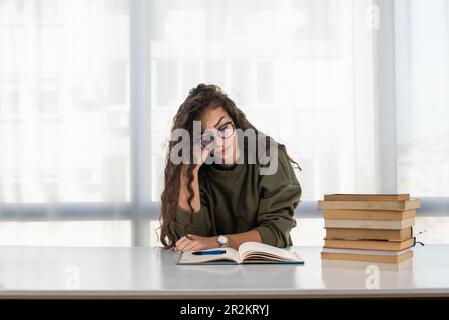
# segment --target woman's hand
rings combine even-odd
[[[193,146],[193,154],[195,161],[196,166],[195,166],[194,170],[197,172],[206,159],[213,149],[213,147],[212,142],[210,145],[203,147],[202,148],[201,144],[197,144]]]
[[[203,237],[189,234],[189,235],[181,237],[176,243],[175,251],[183,252],[190,251],[203,250],[220,247],[215,237]]]
[[[212,150],[213,149],[209,147],[201,148],[202,147],[197,145],[193,147],[193,155],[195,159],[195,163],[196,165],[194,170],[198,171]]]

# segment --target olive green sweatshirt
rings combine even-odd
[[[244,232],[254,229],[259,232],[263,243],[274,246],[281,247],[292,246],[290,231],[297,225],[294,216],[294,210],[299,203],[302,191],[292,166],[285,153],[279,147],[278,152],[278,167],[274,175],[262,175],[259,170],[262,165],[258,162],[254,164],[238,164],[231,169],[223,169],[214,164],[210,165],[202,164],[198,174],[201,209],[193,213],[178,206],[171,227],[178,239],[184,235],[191,234],[202,236],[211,236],[232,234]]]

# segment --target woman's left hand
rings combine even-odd
[[[175,250],[181,252],[190,251],[203,250],[220,247],[215,237],[203,237],[189,234],[180,238],[176,243]]]

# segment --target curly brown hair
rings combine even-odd
[[[253,129],[257,135],[262,133],[255,128],[247,119],[245,113],[239,109],[233,101],[218,86],[211,84],[200,84],[190,90],[188,96],[180,106],[173,119],[172,131],[176,129],[184,129],[188,131],[191,138],[193,134],[193,120],[199,120],[207,108],[222,107],[228,114],[234,123],[236,129],[240,129],[244,131],[248,129]],[[178,202],[180,183],[180,177],[183,164],[175,164],[170,161],[170,154],[173,147],[177,142],[170,140],[168,144],[168,148],[166,157],[164,175],[164,189],[161,195],[160,232],[160,239],[165,248],[173,248],[177,240],[176,236],[170,227],[173,221]],[[186,172],[188,197],[187,201],[192,212],[193,212],[192,201],[194,197],[194,192],[192,187],[194,163],[190,162],[187,166]],[[289,160],[293,163],[300,169],[299,164],[288,156],[285,145],[276,143],[286,154]],[[191,154],[188,158],[192,158]]]

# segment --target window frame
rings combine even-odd
[[[151,153],[151,62],[150,39],[147,34],[151,27],[150,18],[150,2],[145,0],[131,0],[130,5],[130,81],[131,99],[130,103],[131,175],[131,201],[119,203],[63,203],[51,204],[51,210],[57,214],[48,214],[49,204],[26,204],[0,203],[0,221],[42,221],[99,220],[131,220],[132,246],[150,246],[150,221],[159,219],[159,202],[151,201],[151,165],[153,157]],[[384,27],[377,29],[373,38],[374,65],[380,66],[374,72],[373,94],[375,107],[376,173],[378,177],[377,188],[379,192],[397,192],[397,175],[395,85],[395,67],[394,14],[395,4],[389,1],[375,0],[366,0],[358,3],[355,9],[365,11],[367,5],[376,6],[384,14],[380,15],[380,22]],[[449,216],[449,197],[422,197],[422,208],[416,211],[418,217],[426,217]],[[298,218],[323,218],[322,211],[317,209],[317,200],[303,200],[298,206],[295,213]],[[354,44],[354,50],[357,50],[357,37]]]

